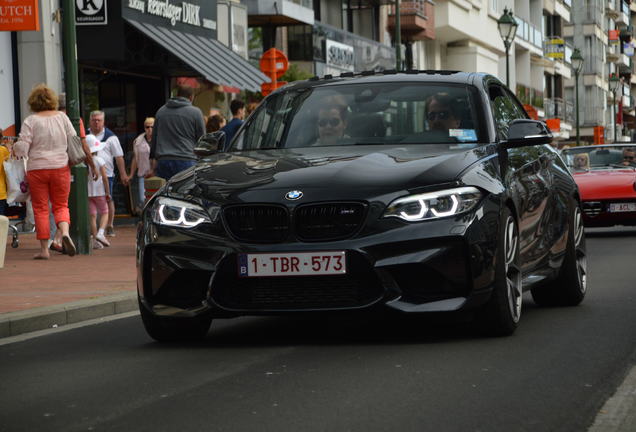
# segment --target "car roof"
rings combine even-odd
[[[293,82],[281,88],[282,91],[289,90],[297,90],[301,89],[355,83],[387,83],[399,81],[402,82],[426,82],[437,83],[442,82],[446,83],[459,84],[474,85],[487,79],[499,80],[493,76],[485,73],[464,72],[452,70],[411,70],[403,72],[398,72],[394,70],[386,70],[384,71],[366,71],[358,73],[348,72],[344,72],[338,76],[328,75],[321,77],[316,76],[307,80]]]

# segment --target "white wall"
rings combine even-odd
[[[40,31],[26,31],[18,32],[18,66],[19,72],[21,113],[23,120],[31,113],[26,101],[33,86],[40,83],[45,83],[57,93],[64,91],[62,74],[63,68],[63,61],[61,39],[61,25],[52,19],[53,13],[58,8],[58,2],[53,0],[41,0],[40,5]]]
[[[11,32],[0,32],[0,93],[4,102],[0,104],[0,130],[3,131],[14,125],[15,119],[14,104],[13,72],[13,68],[11,44]]]
[[[446,64],[445,69],[466,71],[471,72],[482,72],[494,75],[498,75],[498,56],[487,49],[475,44],[470,44],[465,46],[453,47],[449,46],[446,50]]]
[[[515,53],[515,57],[514,62],[516,67],[515,76],[518,83],[531,88],[530,55],[529,51],[521,50],[517,50]],[[514,87],[511,86],[511,88],[514,92]],[[512,69],[511,72],[512,75]]]

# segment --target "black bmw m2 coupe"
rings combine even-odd
[[[579,192],[567,167],[550,144],[552,137],[544,123],[530,119],[515,96],[492,75],[450,71],[386,71],[318,78],[290,84],[267,97],[226,146],[220,133],[203,136],[194,150],[200,158],[196,166],[172,177],[145,205],[137,237],[138,296],[142,320],[149,335],[159,341],[204,338],[214,318],[257,315],[388,309],[409,313],[466,311],[490,335],[510,335],[516,330],[521,316],[523,291],[531,290],[534,301],[541,305],[578,305],[586,294],[586,253]]]

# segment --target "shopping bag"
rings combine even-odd
[[[85,161],[86,157],[82,144],[80,137],[76,135],[67,135],[67,152],[69,160],[69,165],[74,166]]]
[[[29,191],[26,176],[26,159],[15,159],[11,158],[3,162],[6,177],[7,193],[7,203],[12,204],[20,202],[25,202],[29,196]]]

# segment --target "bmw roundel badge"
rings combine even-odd
[[[296,200],[300,199],[303,195],[303,192],[298,190],[293,190],[286,193],[285,198],[288,200]]]

